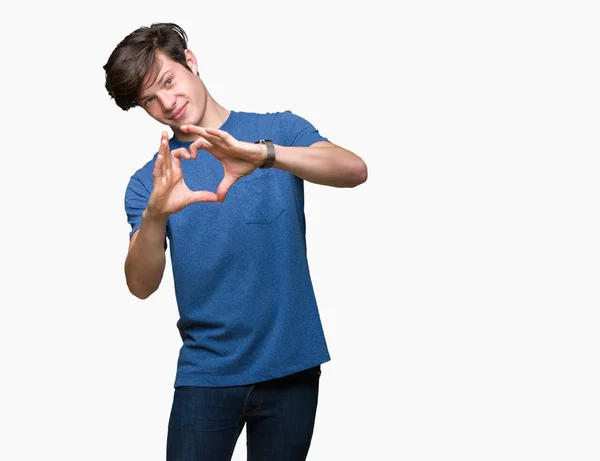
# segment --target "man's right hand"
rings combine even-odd
[[[185,183],[181,168],[181,158],[190,159],[195,159],[186,148],[179,148],[170,152],[168,134],[164,131],[161,136],[161,141],[153,172],[153,188],[145,212],[150,219],[166,220],[168,216],[179,211],[191,203],[202,202],[214,202],[218,201],[216,193],[208,191],[191,191]]]

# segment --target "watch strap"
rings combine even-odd
[[[267,156],[264,163],[258,168],[264,169],[271,168],[275,161],[275,149],[272,140],[267,139],[263,139],[255,142],[257,144],[263,144],[267,146]]]

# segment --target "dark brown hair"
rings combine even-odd
[[[143,26],[134,31],[124,38],[115,48],[103,68],[106,75],[106,81],[105,86],[109,94],[120,108],[126,111],[138,105],[144,79],[148,76],[151,85],[159,70],[156,59],[156,52],[160,51],[174,61],[180,63],[189,69],[184,53],[187,48],[187,35],[181,27],[173,23],[154,23],[149,27]]]

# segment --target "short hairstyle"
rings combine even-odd
[[[153,82],[159,72],[159,66],[155,56],[158,50],[174,61],[183,65],[191,71],[186,61],[185,54],[187,47],[187,35],[181,27],[173,23],[153,23],[150,27],[142,26],[125,37],[115,48],[104,66],[106,80],[105,87],[109,94],[120,108],[126,111],[138,105],[144,79],[150,77],[149,81]]]

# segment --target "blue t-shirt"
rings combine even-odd
[[[183,341],[179,355],[174,386],[224,386],[243,385],[285,376],[330,361],[309,271],[306,248],[303,179],[275,168],[255,170],[232,185],[223,203],[194,203],[169,217],[166,231],[179,313],[177,325]],[[231,111],[221,128],[240,141],[254,142],[261,139],[271,139],[277,146],[307,146],[326,139],[307,121],[289,111],[261,114]],[[125,207],[132,234],[138,229],[153,186],[152,173],[157,154],[131,177],[125,195]],[[190,189],[215,191],[223,176],[222,164],[208,152],[200,150],[196,160],[181,160],[184,179]],[[192,142],[182,142],[172,137],[169,148],[189,147]]]

